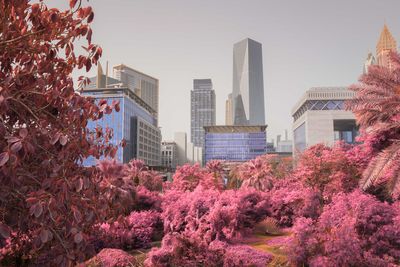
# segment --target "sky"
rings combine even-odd
[[[109,61],[110,67],[122,63],[159,79],[160,104],[159,111],[159,122],[164,140],[172,140],[174,132],[185,131],[190,139],[190,91],[193,87],[193,79],[211,77],[216,95],[217,125],[225,124],[225,101],[232,88],[232,78],[233,44],[248,37],[263,44],[264,90],[268,141],[275,139],[277,134],[283,134],[286,128],[292,136],[291,109],[308,88],[322,86],[347,86],[356,82],[362,72],[363,64],[369,51],[375,53],[375,47],[385,22],[396,39],[400,42],[400,0],[262,0],[91,0],[87,2],[83,0],[83,5],[91,5],[95,13],[93,25],[93,42],[103,47],[102,65],[105,71],[105,62]],[[66,7],[67,0],[46,1],[49,6]],[[88,76],[96,75],[93,70]]]

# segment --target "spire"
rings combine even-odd
[[[385,23],[378,42],[376,48],[376,53],[377,55],[381,53],[384,50],[397,50],[397,46],[395,38],[393,36],[389,30],[386,24],[387,23]]]

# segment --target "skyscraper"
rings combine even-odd
[[[174,137],[174,142],[176,143],[177,161],[177,166],[181,166],[185,164],[187,161],[187,137],[186,132],[175,132]]]
[[[233,115],[232,98],[232,94],[229,94],[228,97],[227,101],[226,99],[225,110],[225,125],[233,125]]]
[[[200,147],[204,147],[204,126],[210,126],[215,125],[216,121],[216,111],[215,107],[216,103],[215,92],[213,89],[211,79],[193,79],[193,89],[191,92],[191,141],[195,146]]]
[[[263,76],[262,49],[262,44],[251,39],[247,38],[235,44],[234,43],[233,58],[233,87],[232,100],[234,125],[265,125],[265,120],[264,93]]]
[[[392,64],[389,57],[389,53],[392,51],[397,51],[397,46],[396,41],[389,30],[386,24],[385,24],[376,47],[376,52],[377,64],[380,66],[384,66],[389,68],[390,69],[392,68]]]
[[[122,82],[124,86],[125,86],[132,90],[135,94],[141,98],[158,114],[159,96],[159,86],[158,79],[155,78],[136,70],[122,64],[113,67],[113,74],[114,78]]]

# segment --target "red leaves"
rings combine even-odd
[[[70,0],[69,3],[69,5],[71,9],[74,8],[77,2],[77,0]]]
[[[41,230],[39,235],[42,243],[46,243],[46,242],[51,240],[52,239],[52,235],[51,232],[45,229],[43,229]]]
[[[20,151],[22,147],[22,142],[20,141],[16,141],[18,142],[13,143],[10,148],[13,153],[16,153]]]
[[[92,22],[94,17],[94,13],[92,12],[91,12],[87,19],[87,22],[90,23]]]
[[[61,134],[59,133],[55,133],[57,134],[54,134],[50,141],[50,145],[51,144],[53,145],[57,143],[61,136]]]
[[[7,163],[9,159],[9,152],[4,152],[0,154],[0,167],[1,167]]]
[[[63,146],[65,146],[67,142],[68,138],[64,135],[62,135],[59,140],[60,144]]]
[[[27,137],[28,134],[28,130],[25,128],[21,128],[19,132],[19,136],[23,139]]]
[[[0,235],[4,238],[9,238],[11,233],[11,231],[9,227],[3,223],[0,222]]]
[[[74,237],[74,241],[75,243],[79,243],[82,242],[83,238],[83,236],[81,232],[79,232],[75,234]]]
[[[33,214],[36,218],[40,217],[40,216],[43,212],[43,207],[41,203],[39,202],[37,202],[37,203],[31,206],[29,212],[32,217]]]

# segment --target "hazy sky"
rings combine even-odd
[[[91,0],[89,3],[95,11],[95,19],[93,25],[93,40],[104,48],[101,62],[105,71],[105,60],[109,61],[110,66],[122,63],[160,79],[160,118],[159,123],[162,128],[163,139],[172,139],[174,131],[186,131],[190,137],[190,92],[195,78],[212,78],[217,98],[217,124],[225,124],[225,101],[232,88],[232,51],[234,43],[248,37],[262,43],[263,47],[264,81],[268,140],[276,139],[276,135],[292,129],[291,108],[308,88],[316,86],[345,86],[356,82],[362,71],[363,63],[369,51],[375,52],[375,47],[385,20],[396,39],[400,41],[400,0],[276,0],[272,1],[264,0],[157,0]],[[56,4],[60,6],[61,0],[57,0]],[[48,1],[49,6],[55,2]]]

